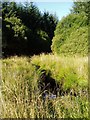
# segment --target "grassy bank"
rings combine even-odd
[[[1,93],[0,97],[1,109],[0,114],[1,118],[71,118],[87,118],[88,116],[88,100],[87,96],[88,78],[88,58],[86,57],[66,57],[62,56],[62,57],[54,55],[45,55],[43,54],[39,56],[33,56],[32,58],[26,57],[17,57],[17,56],[9,58],[2,60],[2,74]],[[38,88],[38,84],[42,70],[46,70],[46,76],[49,72],[50,77],[51,77],[62,87],[62,91],[64,91],[64,95],[63,96],[59,96],[55,99],[51,99],[51,100],[47,98],[45,102],[42,100],[41,95],[42,91]],[[69,92],[67,94],[66,90],[67,91]],[[72,95],[70,94],[72,91]],[[75,97],[74,93],[76,93]],[[36,67],[39,66],[38,68]]]

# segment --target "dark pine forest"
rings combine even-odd
[[[29,55],[38,54],[43,52],[47,53],[51,52],[51,49],[52,39],[54,35],[54,31],[58,22],[58,18],[55,15],[51,14],[47,11],[46,11],[43,13],[40,12],[37,6],[32,3],[33,2],[27,3],[27,2],[23,4],[22,3],[10,2],[3,2],[2,5],[2,36],[3,46],[2,48],[3,52],[3,56],[20,55]]]

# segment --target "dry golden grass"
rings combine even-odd
[[[82,57],[72,57],[72,58],[61,56],[51,55],[47,55],[43,54],[39,56],[33,56],[32,58],[22,57],[17,57],[17,56],[9,58],[2,60],[2,78],[0,86],[0,114],[1,118],[69,118],[67,117],[76,118],[81,118],[88,117],[88,100],[87,96],[88,74],[88,58],[86,57],[80,58]],[[41,70],[42,69],[48,70],[51,72],[51,76],[59,82],[64,75],[67,77],[63,78],[66,80],[64,85],[64,89],[70,88],[71,89],[75,87],[76,92],[81,92],[81,94],[76,96],[70,96],[70,94],[65,94],[64,96],[60,96],[55,99],[50,99],[52,100],[47,99],[45,102],[41,99],[40,94],[37,83],[39,79],[40,74],[39,76],[40,71],[38,72],[32,64],[39,65]],[[75,84],[74,84],[73,80],[77,80],[78,85],[77,88]],[[72,81],[69,80],[73,79],[72,80]],[[81,91],[84,90],[84,92]]]

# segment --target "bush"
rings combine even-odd
[[[62,54],[81,54],[86,55],[88,51],[88,27],[87,18],[85,14],[86,13],[82,13],[80,14],[71,14],[61,20],[58,24],[55,31],[55,36],[53,37],[52,44],[51,48],[52,48],[53,53]]]

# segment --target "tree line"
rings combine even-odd
[[[84,54],[84,55],[88,53],[88,46],[90,49],[88,41],[88,27],[90,24],[90,2],[74,2],[72,7],[71,10],[70,14],[65,17],[63,17],[59,22],[57,16],[49,13],[50,12],[44,11],[46,12],[42,13],[41,12],[36,5],[32,2],[28,3],[29,2],[22,3],[24,4],[13,2],[2,2],[2,43],[3,54],[4,56],[11,55],[28,55],[39,54],[43,52],[47,53],[51,52],[59,54],[69,54],[67,53],[73,54],[80,53]]]
[[[47,53],[52,51],[51,50],[52,39],[54,35],[54,31],[58,22],[58,19],[56,15],[50,14],[50,13],[46,11],[43,13],[41,13],[41,12],[36,5],[32,2],[28,3],[28,2],[23,3],[9,2],[2,2],[2,44],[3,56],[12,55],[29,55],[38,54],[43,52]]]

